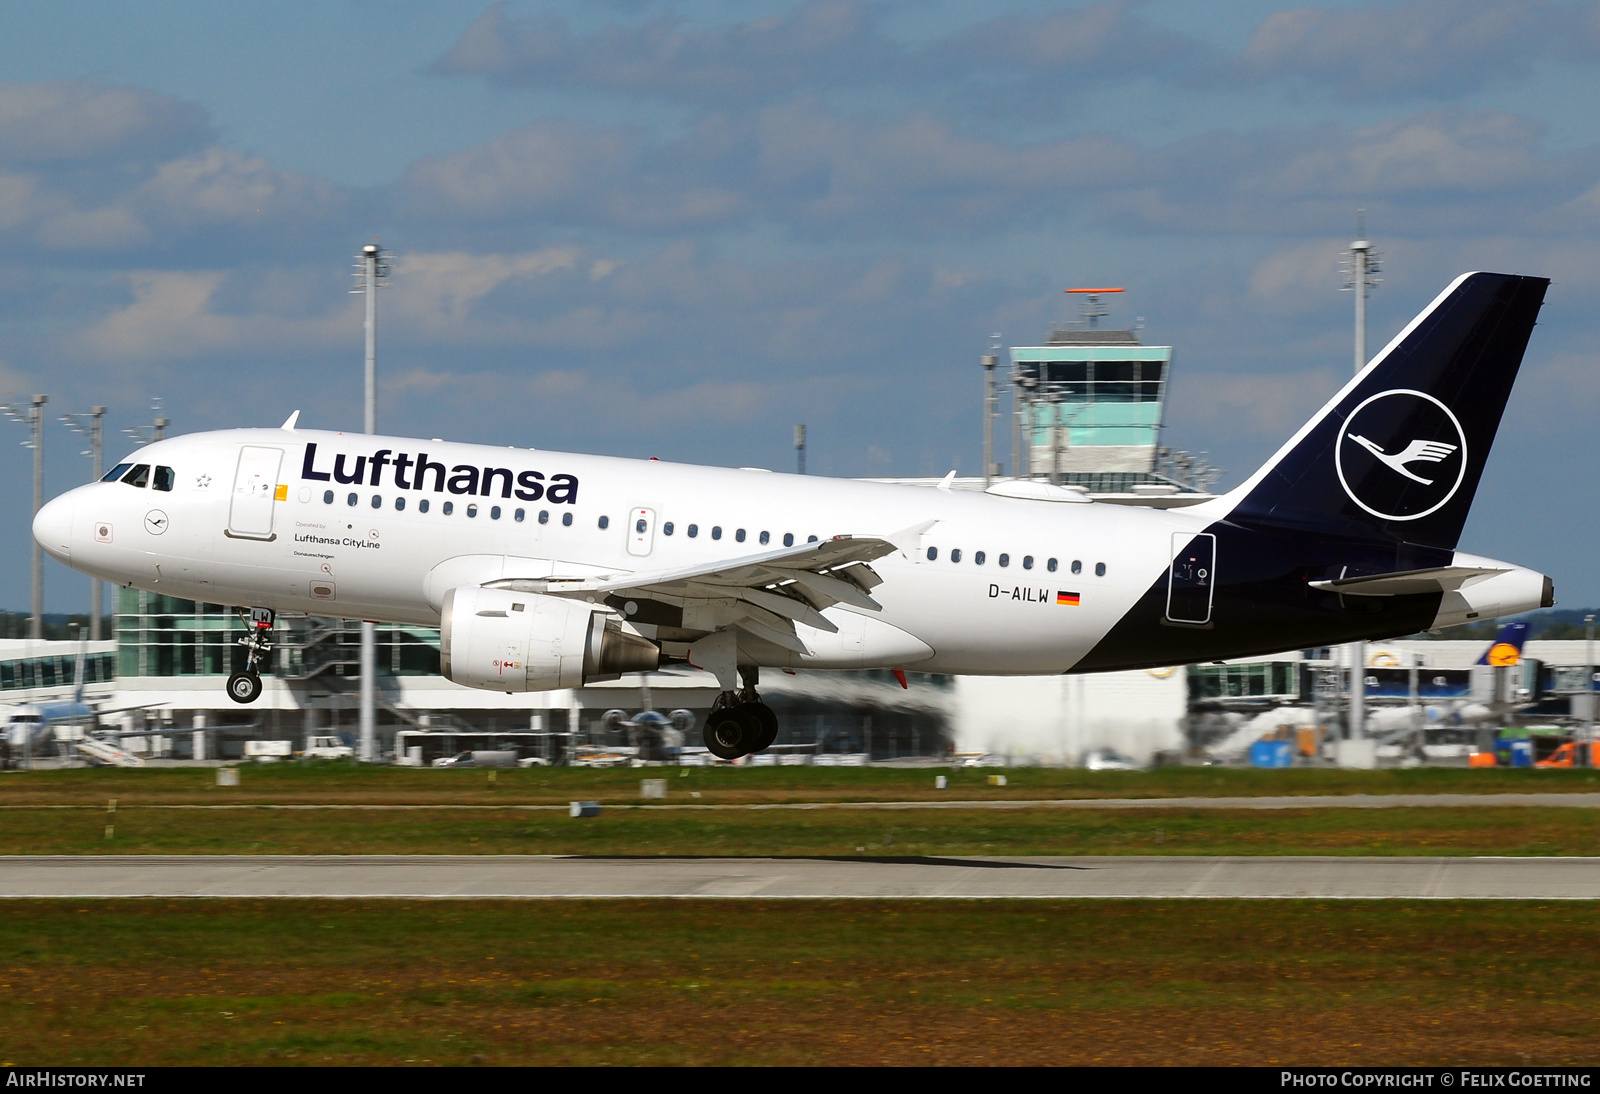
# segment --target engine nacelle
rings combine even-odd
[[[623,673],[656,670],[660,651],[656,645],[592,605],[557,597],[464,585],[447,591],[443,600],[441,618],[441,664],[444,677],[463,686],[506,692],[528,692],[575,688],[594,681],[615,679]]]

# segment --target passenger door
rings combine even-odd
[[[275,503],[280,493],[278,479],[283,453],[281,449],[247,445],[241,447],[232,491],[227,534],[235,538],[272,540]]]

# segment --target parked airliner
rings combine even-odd
[[[58,496],[36,515],[34,537],[56,559],[99,578],[168,595],[252,609],[246,664],[227,684],[235,701],[254,701],[276,612],[438,625],[444,676],[466,686],[510,692],[562,689],[680,662],[712,672],[724,690],[703,729],[710,750],[728,758],[771,745],[778,721],[756,692],[759,668],[889,668],[965,674],[1056,674],[1163,666],[1394,636],[1551,605],[1552,582],[1535,571],[1455,550],[1549,281],[1543,278],[1480,273],[1461,275],[1249,479],[1229,493],[1190,508],[1152,509],[1093,503],[1073,490],[1009,481],[981,493],[297,428],[298,411],[283,427],[194,434],[146,445],[94,483]]]

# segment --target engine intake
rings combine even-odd
[[[591,682],[615,679],[625,672],[653,671],[658,667],[660,651],[655,644],[596,606],[557,597],[464,585],[446,592],[441,611],[441,666],[444,677],[463,686],[506,692],[531,692],[580,687]]]

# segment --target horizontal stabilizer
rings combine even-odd
[[[1346,595],[1367,596],[1413,595],[1453,591],[1469,580],[1507,572],[1504,568],[1451,566],[1394,573],[1315,581],[1309,583],[1312,588]]]

